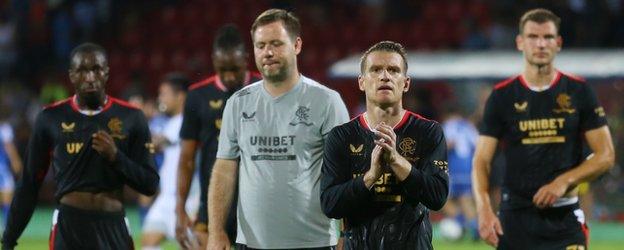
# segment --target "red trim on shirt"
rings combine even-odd
[[[203,86],[206,86],[211,84],[215,82],[216,79],[216,75],[214,75],[191,85],[190,84],[189,90],[193,90]]]
[[[398,129],[404,125],[407,122],[410,115],[413,114],[413,113],[407,110],[406,111],[403,116],[399,123],[394,126],[393,129]]]
[[[110,97],[109,96],[109,100],[112,100],[107,103],[102,111],[103,112],[112,106],[113,101],[114,102],[122,106],[123,106],[134,109],[140,109],[140,108],[132,104],[122,100],[116,98]]]
[[[519,75],[507,79],[503,81],[496,84],[494,88],[496,90],[500,89],[507,86],[512,83],[515,79],[519,77]]]
[[[581,226],[582,231],[586,238],[586,246],[589,247],[590,233],[586,223],[582,223]]]
[[[370,130],[370,129],[367,123],[365,118],[364,117],[364,113],[363,113],[359,115],[359,119],[360,123],[365,129]]]
[[[57,230],[57,224],[55,224],[52,228],[51,234],[50,235],[49,244],[49,248],[50,250],[54,250],[55,242],[55,238]]]
[[[80,109],[76,102],[76,97],[77,99],[76,95],[75,95],[70,98],[70,105],[74,111],[79,112],[80,112]]]
[[[555,78],[549,83],[548,89],[552,87],[553,87],[560,82],[561,74],[562,76],[561,72],[557,71],[556,72]],[[525,78],[521,75],[520,74],[519,79],[523,86],[527,88],[528,89],[530,89],[530,87]]]
[[[55,102],[44,106],[44,109],[51,108],[58,106],[65,103],[69,101],[71,101],[72,98],[71,97],[63,100],[57,101]]]
[[[558,71],[561,75],[564,75],[569,78],[579,82],[586,83],[586,79],[585,79],[582,77],[572,74],[564,72]]]

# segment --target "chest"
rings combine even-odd
[[[323,137],[321,133],[325,119],[325,111],[324,105],[315,104],[310,100],[289,101],[277,102],[270,100],[257,100],[242,103],[238,112],[234,114],[239,133],[239,145],[244,148],[250,149],[251,152],[300,152],[305,153],[310,150],[322,150]]]
[[[566,135],[578,133],[580,119],[583,100],[577,93],[559,90],[560,91],[552,91],[533,93],[527,93],[525,92],[507,100],[504,105],[503,110],[507,110],[504,115],[505,126],[512,136],[518,138],[522,138],[524,144],[558,143],[563,143]]]
[[[225,93],[218,93],[220,94],[206,95],[201,97],[192,111],[197,113],[196,114],[200,120],[202,127],[206,128],[220,130],[222,121],[221,120],[226,101],[228,97]]]
[[[94,116],[86,116],[79,114],[71,114],[54,120],[48,124],[47,130],[51,137],[55,153],[71,156],[79,153],[91,144],[92,136],[96,131],[105,131],[113,138],[118,148],[124,150],[128,148],[128,142],[134,125],[131,119],[126,116],[117,116],[113,114],[101,114]]]

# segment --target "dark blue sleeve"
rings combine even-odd
[[[369,203],[372,199],[373,193],[365,187],[362,175],[354,179],[350,169],[348,156],[345,150],[346,141],[340,136],[339,127],[332,129],[326,138],[324,146],[324,155],[321,176],[321,204],[323,212],[330,218],[342,218],[352,213],[359,208],[361,204]]]
[[[429,140],[431,144],[426,152],[422,155],[417,164],[413,166],[407,178],[401,182],[407,196],[418,201],[430,209],[437,210],[441,209],[445,203],[447,199],[449,191],[449,181],[447,155],[446,143],[442,129],[438,123],[434,123],[431,128]]]
[[[127,185],[139,192],[146,195],[154,195],[158,189],[159,181],[159,177],[155,167],[154,156],[154,147],[151,141],[150,133],[146,119],[142,113],[138,112],[135,126],[130,137],[131,141],[129,147],[128,152],[117,151],[116,159],[113,163],[113,167],[124,176]]]
[[[3,235],[2,244],[2,249],[13,249],[17,244],[17,239],[21,236],[33,213],[38,199],[39,190],[48,170],[50,163],[50,156],[52,148],[52,143],[45,126],[50,123],[46,118],[45,110],[39,114],[34,125],[33,132],[29,140],[26,162],[24,169],[20,179],[17,183],[6,224],[6,228]]]
[[[480,134],[497,138],[501,139],[503,132],[504,127],[502,118],[499,109],[503,105],[499,101],[498,93],[495,89],[489,96],[485,105],[483,115],[483,119],[480,128]]]
[[[192,90],[188,92],[188,95],[185,101],[183,113],[183,120],[182,125],[180,131],[180,139],[200,140],[201,121],[199,116],[198,99],[197,90]]]

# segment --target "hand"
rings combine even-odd
[[[192,244],[191,239],[189,239],[187,235],[187,231],[192,225],[190,220],[186,212],[183,208],[182,211],[177,211],[176,214],[176,225],[175,227],[176,239],[179,243],[183,250],[184,249],[191,249]]]
[[[541,187],[533,197],[533,203],[539,208],[544,208],[552,206],[557,200],[564,195],[568,187],[567,183],[558,179],[556,179],[551,182]]]
[[[374,134],[380,139],[374,140],[376,145],[382,147],[383,151],[382,158],[383,163],[390,165],[396,162],[398,153],[396,150],[396,135],[393,130],[393,128],[389,126],[382,122],[376,126]]]
[[[479,234],[482,239],[489,245],[494,246],[492,247],[497,247],[499,242],[499,235],[503,235],[502,227],[500,223],[499,219],[492,211],[483,212],[479,213],[478,219],[479,229]]]
[[[211,230],[208,237],[208,241],[206,249],[209,250],[230,250],[230,242],[228,237],[225,231],[223,230]]]
[[[93,134],[92,135],[93,140],[92,143],[92,148],[98,152],[103,157],[113,163],[116,159],[116,155],[118,150],[116,146],[115,142],[112,136],[110,136],[106,131],[100,130]]]
[[[375,146],[371,154],[371,161],[369,170],[366,172],[363,178],[366,187],[370,189],[377,180],[381,177],[382,173],[382,168],[381,159],[382,151],[383,151],[381,147],[377,145],[378,146]]]

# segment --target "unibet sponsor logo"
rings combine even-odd
[[[544,119],[522,120],[518,124],[520,131],[528,133],[528,137],[522,139],[522,144],[536,144],[557,143],[561,143],[565,142],[565,137],[561,136],[557,136],[560,130],[564,128],[565,124],[565,118],[545,118]]]
[[[257,147],[258,155],[252,155],[251,158],[252,161],[260,161],[264,160],[275,161],[289,161],[296,160],[296,156],[291,154],[292,155],[286,155],[289,151],[287,146],[293,146],[296,136],[294,135],[289,135],[285,136],[250,136],[250,145]]]
[[[250,142],[252,146],[283,146],[294,145],[294,140],[296,136],[294,135],[290,135],[286,136],[251,136],[250,138]]]
[[[71,143],[66,143],[66,149],[68,154],[75,154],[79,152],[83,146],[85,144],[78,142],[69,142]]]

